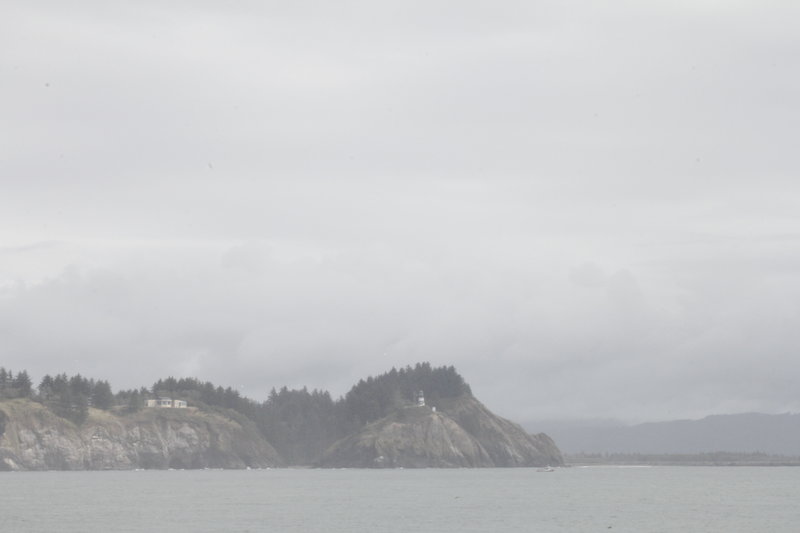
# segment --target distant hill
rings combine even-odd
[[[774,415],[754,413],[727,415],[712,415],[699,420],[682,420],[647,423],[629,426],[605,423],[569,425],[555,423],[525,424],[528,428],[547,432],[565,454],[585,453],[693,454],[721,451],[743,453],[759,452],[768,454],[794,456],[800,455],[800,414],[782,414]]]

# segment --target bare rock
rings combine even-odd
[[[406,467],[502,467],[559,465],[564,463],[561,453],[550,438],[543,434],[533,436],[526,433],[520,426],[493,414],[470,394],[441,401],[437,412],[427,406],[410,406],[398,409],[390,415],[365,426],[362,430],[337,442],[326,451],[319,464],[323,467]]]
[[[4,430],[0,438],[0,470],[88,470],[154,468],[234,468],[279,466],[281,462],[277,453],[261,435],[252,422],[239,416],[205,412],[194,409],[145,409],[135,414],[117,414],[91,409],[87,421],[79,426],[57,416],[42,405],[28,400],[13,400],[0,403],[0,410],[5,421]]]

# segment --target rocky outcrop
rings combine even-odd
[[[493,466],[504,467],[558,465],[563,464],[562,454],[552,439],[543,433],[533,435],[529,434],[519,425],[492,413],[473,396],[443,401],[442,410],[476,439],[491,458]]]
[[[110,411],[91,409],[85,422],[78,425],[56,414],[43,404],[28,399],[0,400],[0,470],[71,470],[233,468],[282,466],[281,458],[252,420],[235,411],[222,409],[170,409],[146,408],[132,414],[118,409]],[[436,399],[435,407],[397,404],[385,411],[388,415],[365,426],[330,446],[315,464],[322,467],[504,467],[558,465],[563,464],[561,453],[550,438],[543,434],[529,435],[519,426],[492,413],[468,392],[454,398]]]
[[[533,436],[528,434],[519,426],[492,413],[470,394],[458,398],[443,400],[435,411],[430,407],[409,406],[399,409],[390,415],[366,426],[360,431],[336,443],[327,450],[320,461],[321,467],[501,467],[558,465],[563,464],[561,453],[551,439],[543,434]]]
[[[0,436],[0,470],[92,470],[150,468],[154,469],[177,468],[234,468],[279,466],[279,456],[250,421],[234,414],[202,412],[196,409],[145,409],[133,414],[117,415],[104,411],[92,409],[86,422],[79,426],[59,417],[40,404],[27,400],[13,400],[0,403],[0,419],[4,422]]]

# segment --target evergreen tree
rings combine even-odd
[[[31,396],[32,392],[32,382],[26,370],[21,370],[23,371],[18,372],[16,378],[14,379],[13,386],[16,390],[18,396],[23,398],[27,398]]]
[[[69,387],[71,392],[75,395],[81,395],[87,398],[87,400],[91,397],[93,384],[90,381],[79,374],[77,374],[69,379]]]
[[[4,367],[0,367],[0,398],[6,397],[8,393],[7,389],[9,386],[9,382],[8,373]]]
[[[80,425],[84,423],[88,417],[89,397],[83,394],[77,394],[74,398],[70,406],[69,419],[73,421],[76,425]]]
[[[47,373],[42,379],[38,387],[39,394],[42,400],[46,401],[50,399],[53,393],[54,387],[54,381],[52,377]]]
[[[88,417],[88,413],[89,401],[88,397],[80,393],[74,393],[69,386],[58,392],[55,396],[54,400],[49,404],[54,413],[80,426]]]
[[[110,385],[107,381],[97,381],[94,385],[92,392],[91,401],[93,407],[104,410],[108,410],[113,406],[114,398]]]
[[[141,393],[137,390],[133,390],[129,397],[128,403],[126,408],[128,412],[136,412],[140,410],[144,405],[144,399]]]

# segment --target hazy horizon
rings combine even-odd
[[[799,412],[800,218],[796,153],[800,39],[795,27],[800,6],[789,1],[725,2],[702,0],[599,5],[593,2],[238,2],[9,2],[0,23],[0,364],[36,377],[64,371],[107,380],[117,389],[144,386],[169,375],[213,381],[259,401],[279,386],[320,388],[339,396],[360,378],[421,361],[455,366],[486,406],[511,420],[614,419],[631,422],[702,417],[714,413]]]

